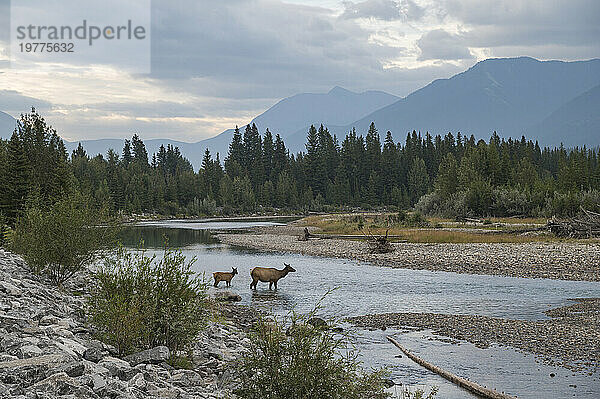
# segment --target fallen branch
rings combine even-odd
[[[573,218],[561,220],[554,217],[548,222],[546,227],[555,235],[562,238],[587,238],[600,237],[600,214],[581,208],[580,214]]]
[[[369,237],[367,242],[369,249],[371,253],[389,253],[394,251],[394,247],[393,247],[388,239],[388,234],[389,230],[387,230],[385,236],[376,237],[368,231]]]
[[[418,364],[459,386],[484,398],[491,399],[515,399],[517,398],[507,394],[497,392],[496,390],[486,388],[474,382],[468,381],[467,379],[460,377],[430,363],[413,354],[401,345],[392,337],[388,336],[387,339],[402,351],[405,355]]]

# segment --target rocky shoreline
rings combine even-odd
[[[554,243],[510,243],[431,244],[393,243],[394,252],[383,254],[370,254],[365,242],[359,241],[332,239],[312,239],[308,241],[299,241],[298,237],[304,228],[290,225],[257,228],[248,234],[219,234],[218,237],[223,243],[266,251],[299,253],[306,255],[353,259],[387,267],[430,270],[472,274],[482,274],[529,278],[541,278],[586,281],[600,281],[600,244],[566,242]]]
[[[574,371],[597,372],[600,365],[600,298],[577,299],[575,304],[550,310],[544,312],[552,319],[535,321],[502,319],[482,316],[421,313],[390,313],[360,316],[349,318],[349,322],[359,327],[371,329],[403,328],[410,327],[420,330],[430,329],[436,335],[469,342],[481,348],[486,348],[494,343],[503,346],[508,346],[537,355],[547,364],[562,366]]]
[[[222,314],[231,316],[217,322],[211,321],[206,329],[200,333],[192,350],[192,363],[190,369],[174,369],[166,361],[169,357],[168,347],[158,347],[121,359],[117,358],[115,348],[94,339],[84,320],[86,281],[90,281],[85,274],[69,282],[60,290],[26,270],[22,258],[0,250],[0,398],[123,398],[232,398],[231,389],[235,380],[228,363],[239,357],[250,343],[245,333],[252,321],[251,311],[235,305],[222,305],[226,309]]]

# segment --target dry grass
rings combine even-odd
[[[472,232],[452,231],[433,229],[406,229],[397,234],[411,243],[520,243],[543,242],[563,242],[567,241],[550,235],[523,235],[500,233],[484,233],[484,234]]]
[[[301,220],[301,224],[318,228],[322,234],[349,235],[379,234],[383,235],[387,232],[391,235],[399,236],[411,243],[520,243],[543,242],[564,242],[568,240],[558,238],[548,234],[534,235],[527,235],[503,233],[501,228],[488,225],[468,226],[459,223],[455,225],[445,225],[441,228],[413,228],[394,221],[395,214],[374,214],[346,214],[310,216]],[[492,219],[492,223],[501,223],[501,220],[508,220],[517,224],[540,224],[541,219],[498,219]],[[431,226],[439,226],[443,222],[450,222],[450,220],[435,218],[428,218],[427,220]],[[457,230],[466,227],[480,231],[465,231]],[[595,243],[595,240],[587,240],[591,243]]]

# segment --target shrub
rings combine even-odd
[[[103,251],[114,245],[115,230],[113,225],[98,226],[101,222],[106,222],[105,213],[92,207],[86,198],[77,194],[70,194],[60,199],[48,208],[44,208],[38,205],[28,207],[23,217],[18,220],[14,231],[10,238],[10,249],[15,252],[21,254],[31,269],[36,273],[48,276],[55,284],[60,285],[94,261]]]
[[[95,282],[89,301],[89,310],[90,322],[97,331],[100,339],[115,346],[121,355],[127,354],[161,345],[168,346],[173,355],[185,350],[204,326],[207,318],[206,303],[207,284],[191,270],[195,257],[188,262],[181,252],[165,248],[163,257],[159,260],[154,256],[150,257],[141,249],[135,252],[129,252],[121,247],[95,272]]]
[[[239,362],[240,384],[235,393],[241,398],[246,399],[318,398],[375,399],[391,397],[385,391],[383,383],[384,371],[366,372],[361,369],[356,352],[351,350],[347,336],[338,335],[330,328],[313,327],[309,321],[313,317],[313,313],[305,315],[293,315],[287,330],[285,321],[274,321],[260,320],[250,334],[251,345],[249,351]]]

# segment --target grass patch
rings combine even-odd
[[[409,214],[401,215],[389,213],[364,213],[362,214],[341,214],[309,216],[301,220],[300,224],[318,228],[321,234],[362,236],[366,234],[385,235],[387,230],[389,235],[400,236],[400,240],[406,240],[410,243],[521,243],[544,242],[567,242],[572,240],[558,238],[550,234],[532,235],[523,235],[516,233],[503,233],[503,230],[514,230],[519,228],[514,226],[500,227],[494,224],[501,223],[506,223],[527,225],[536,224],[545,224],[545,219],[526,218],[522,219],[510,218],[494,218],[486,219],[487,223],[467,225],[450,219],[434,218],[425,218],[423,223],[417,214]],[[482,231],[454,231],[450,228],[470,229]],[[577,240],[581,243],[595,243],[599,240]],[[424,227],[414,228],[412,224],[433,226],[437,228]],[[483,230],[493,231],[492,234]]]
[[[544,242],[564,242],[565,240],[549,235],[527,236],[513,234],[493,233],[480,234],[482,233],[451,231],[431,229],[412,230],[406,229],[397,233],[410,243],[521,243]]]

